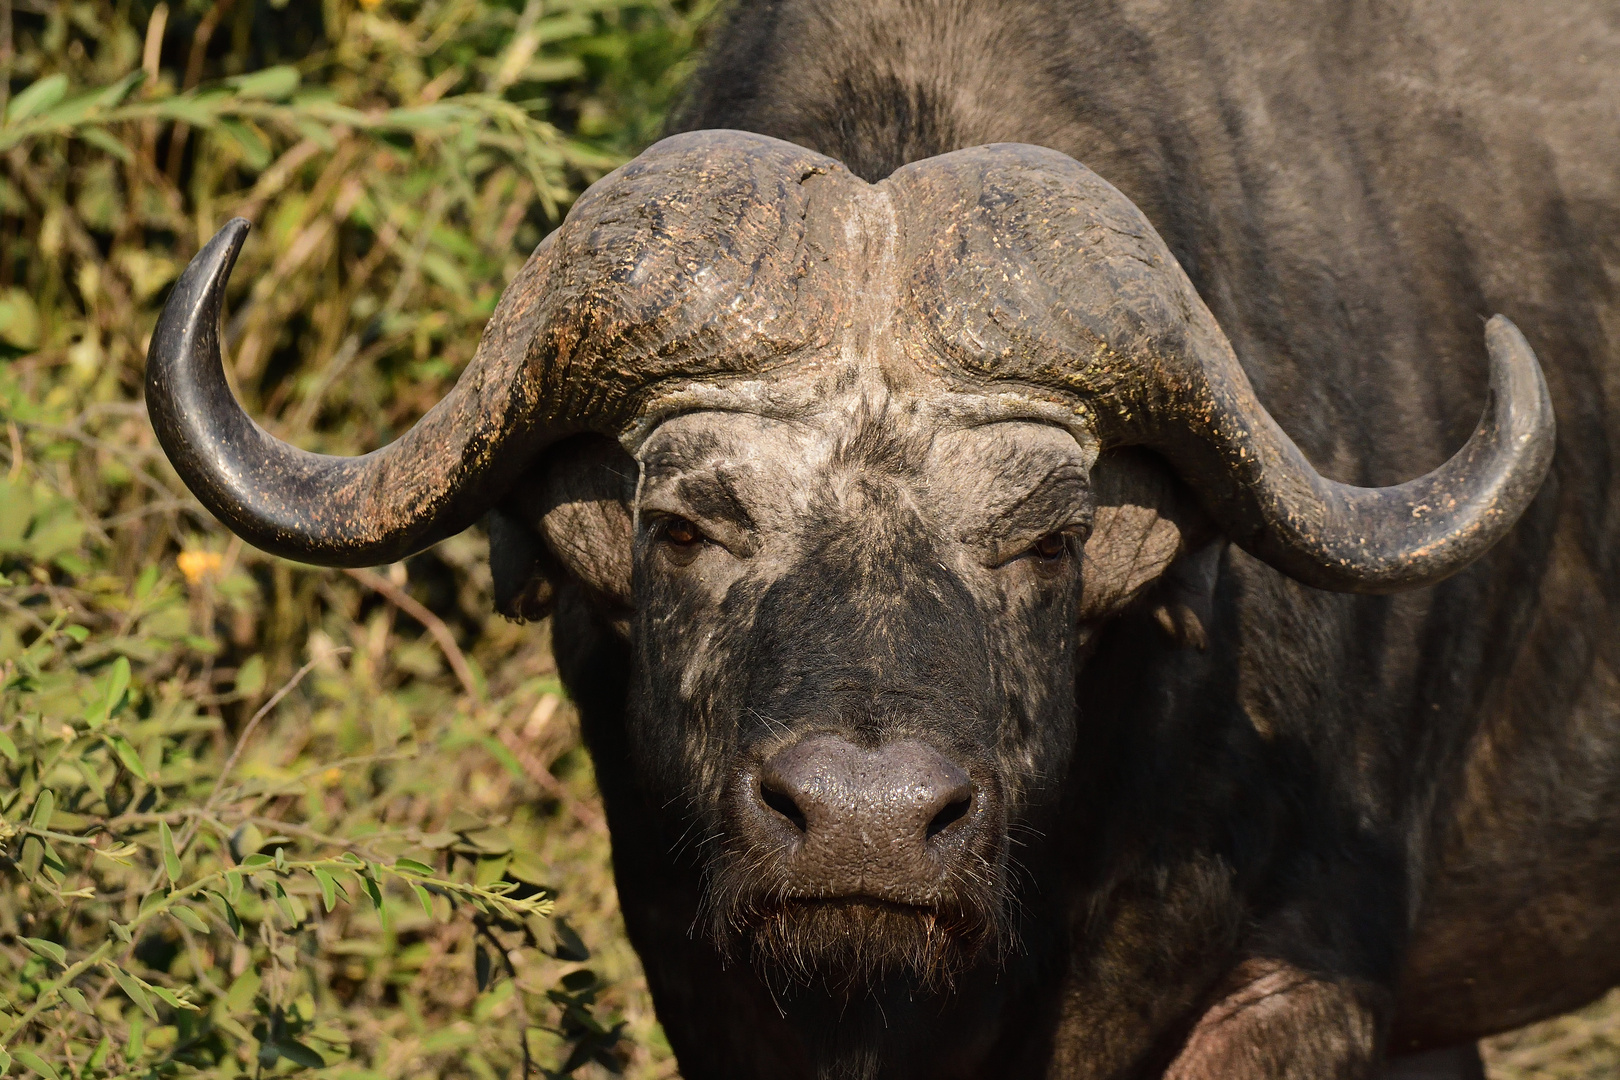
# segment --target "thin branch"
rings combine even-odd
[[[205,810],[213,808],[217,803],[230,773],[259,724],[325,657],[308,661],[255,713],[244,728],[233,749],[222,768],[213,790],[203,806]],[[328,656],[340,655],[351,651],[347,645],[333,650]]]
[[[216,0],[198,24],[194,33],[182,87],[182,91],[189,91],[200,81],[209,43],[222,18],[232,6],[234,0]],[[185,122],[176,122],[172,128],[165,173],[170,182],[179,184],[184,150],[191,129]]]
[[[513,754],[529,779],[557,801],[583,825],[595,832],[604,834],[608,831],[605,819],[594,807],[578,799],[532,754],[525,752],[527,748],[517,734],[508,730],[503,730],[497,733],[498,740]]]
[[[13,63],[13,10],[11,0],[0,0],[0,116],[4,113],[9,97],[9,87]]]
[[[435,640],[466,693],[477,702],[483,703],[483,695],[477,684],[470,666],[448,627],[441,619],[399,587],[380,575],[368,569],[347,568],[345,572],[359,583],[374,591],[421,624]]]

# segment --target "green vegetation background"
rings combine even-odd
[[[687,70],[705,0],[0,0],[0,750],[0,1073],[71,1077],[162,1074],[231,1077],[322,1069],[333,1077],[483,1077],[627,1070],[638,1077],[674,1074],[614,910],[603,821],[542,626],[516,626],[492,616],[483,538],[467,533],[405,564],[363,572],[321,571],[269,558],[237,542],[194,502],[165,462],[145,419],[140,389],[146,343],[170,282],[201,243],[232,215],[255,223],[228,302],[229,367],[246,405],[279,435],[327,452],[356,453],[391,440],[449,389],[505,283],[584,187],[652,139]]]
[[[603,819],[542,626],[519,627],[492,616],[484,540],[475,529],[401,565],[370,571],[320,571],[267,557],[235,541],[184,490],[154,443],[139,393],[146,343],[169,285],[196,248],[232,215],[255,223],[229,295],[228,366],[247,407],[280,436],[324,452],[357,453],[389,441],[444,394],[468,358],[503,286],[584,186],[651,141],[687,74],[709,0],[0,0],[0,1075],[232,1077],[319,1071],[331,1077],[495,1077],[614,1072],[649,1078],[675,1074],[614,907]],[[1613,1011],[1495,1044],[1496,1076],[1610,1076],[1618,1062]]]

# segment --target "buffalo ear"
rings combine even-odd
[[[586,436],[560,443],[514,487],[500,507],[490,515],[491,565],[497,611],[514,619],[536,619],[548,613],[555,590],[566,580],[578,583],[592,601],[608,609],[607,615],[618,623],[631,607],[632,521],[630,508],[639,467],[617,443],[605,438]]]
[[[490,512],[487,518],[495,610],[500,614],[520,622],[537,621],[549,614],[554,598],[553,573],[546,570],[551,563],[539,535],[531,528],[498,508]]]
[[[1092,471],[1091,482],[1096,505],[1093,528],[1083,550],[1081,623],[1097,625],[1152,592],[1153,617],[1177,643],[1202,648],[1209,601],[1221,547],[1218,534],[1187,486],[1155,455],[1135,448],[1102,453]]]

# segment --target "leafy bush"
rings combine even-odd
[[[681,79],[708,4],[628,0],[206,0],[173,6],[136,0],[0,0],[0,664],[0,1071],[57,1076],[276,1074],[314,1068],[352,1077],[558,1075],[603,1068],[649,1076],[673,1073],[613,911],[604,830],[569,709],[556,681],[544,630],[492,620],[482,540],[467,533],[407,563],[375,571],[319,571],[263,556],[230,537],[184,490],[155,445],[139,395],[145,347],[169,284],[196,248],[232,215],[256,223],[234,277],[227,330],[232,376],[248,406],[276,433],[325,452],[361,452],[395,437],[450,387],[505,283],[582,187],[650,138]]]

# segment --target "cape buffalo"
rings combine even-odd
[[[1620,23],[1612,0],[1333,0],[763,0],[738,4],[718,33],[672,136],[592,187],[512,282],[454,392],[397,442],[356,460],[305,454],[256,428],[225,388],[216,336],[224,286],[247,225],[229,224],[179,280],[152,343],[146,394],[163,445],[198,498],[251,543],[296,559],[339,566],[396,560],[488,516],[499,607],[517,618],[553,612],[558,664],[580,710],[610,819],[622,910],[686,1077],[1372,1078],[1390,1056],[1468,1047],[1428,1060],[1435,1075],[1479,1075],[1472,1039],[1587,1002],[1620,979],[1620,551],[1616,550],[1620,372]]]

